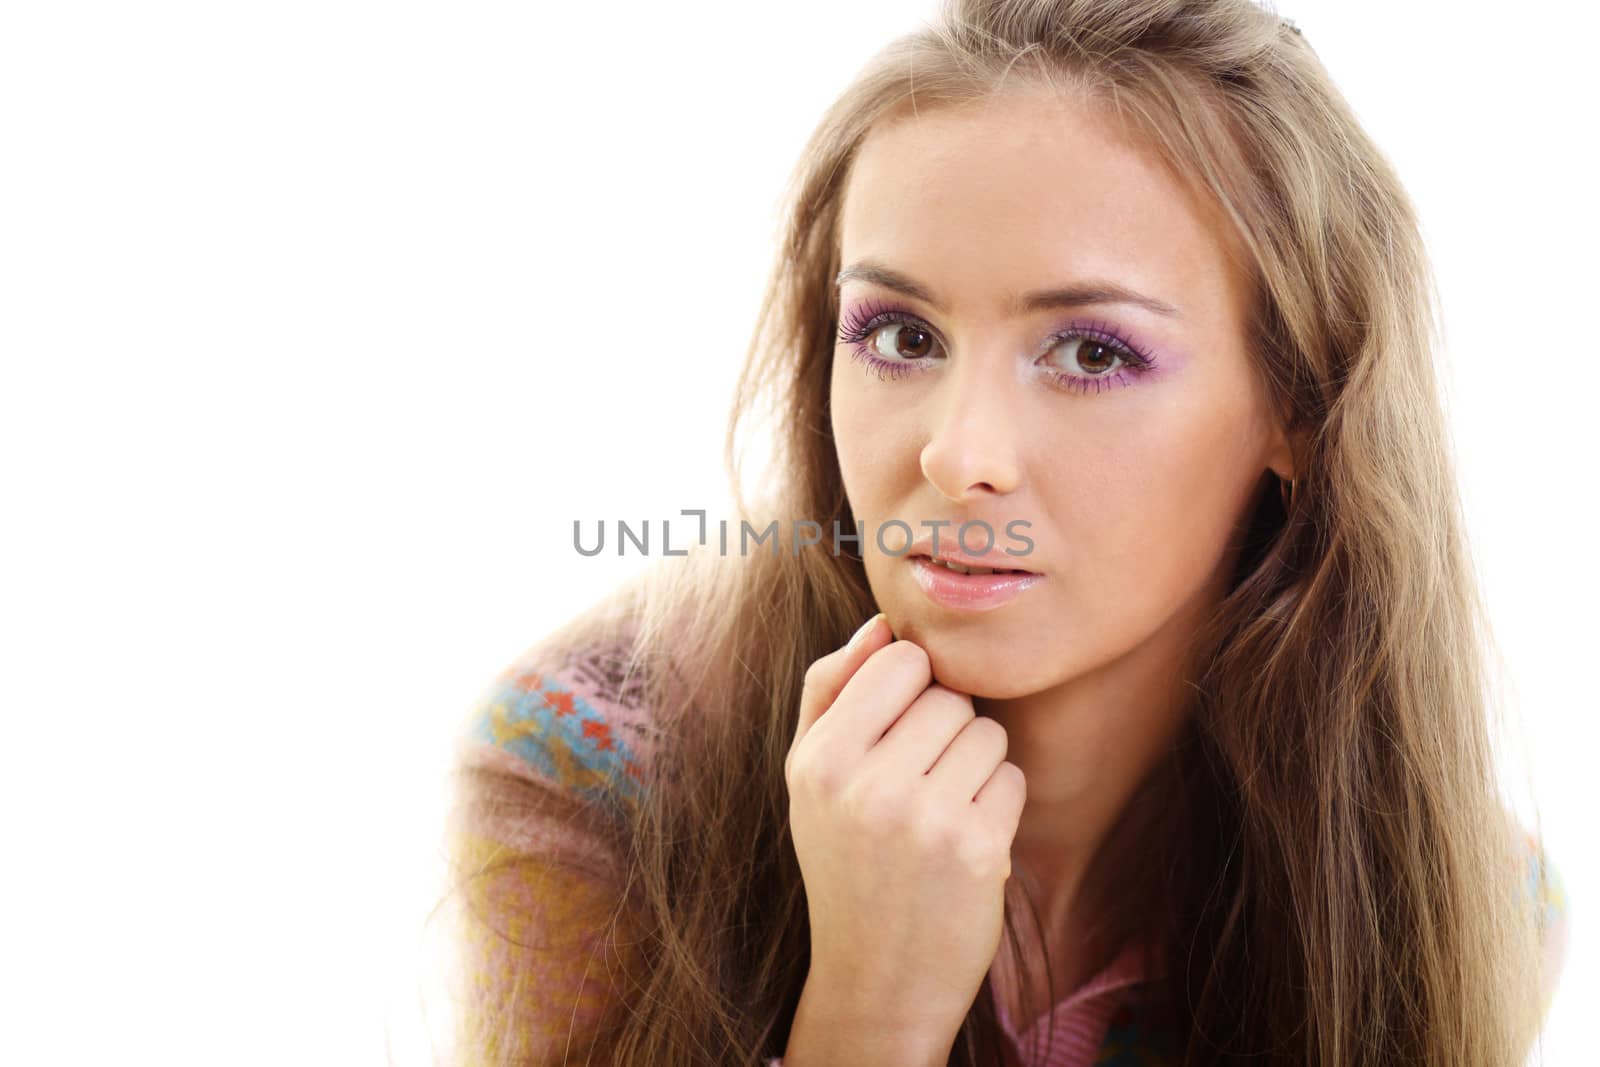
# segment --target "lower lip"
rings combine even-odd
[[[978,612],[996,609],[1010,602],[1043,579],[1044,575],[1032,573],[973,575],[960,573],[933,562],[924,556],[911,559],[915,579],[932,601],[950,608]]]

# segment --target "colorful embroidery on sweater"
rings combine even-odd
[[[489,742],[521,758],[545,779],[593,800],[615,799],[627,805],[639,803],[642,779],[639,755],[606,713],[577,691],[576,685],[559,680],[555,672],[523,660],[502,673],[481,701],[468,733],[472,738]]]

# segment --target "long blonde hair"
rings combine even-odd
[[[1392,168],[1355,119],[1305,38],[1251,0],[949,0],[936,21],[880,51],[829,109],[803,151],[786,198],[785,224],[728,429],[728,467],[741,518],[853,526],[829,429],[828,384],[834,349],[840,201],[856,150],[873,125],[904,113],[983,102],[1016,78],[1067,89],[1133,123],[1163,160],[1221,206],[1247,252],[1256,295],[1248,350],[1288,424],[1305,434],[1290,508],[1266,480],[1238,572],[1192,651],[1192,713],[1169,770],[1184,798],[1157,846],[1158,908],[1124,916],[1123,927],[1166,931],[1170,999],[1180,1010],[1183,1062],[1503,1065],[1521,1061],[1537,1029],[1537,937],[1495,776],[1487,650],[1493,645],[1472,570],[1434,369],[1436,297],[1414,210]],[[748,1062],[781,1054],[807,972],[809,937],[803,884],[788,832],[784,766],[806,665],[840,645],[875,608],[859,556],[831,553],[825,544],[802,551],[720,555],[706,548],[663,562],[548,638],[548,648],[579,648],[630,620],[634,662],[667,740],[617,841],[629,861],[629,939],[644,951],[599,1031],[573,1035],[572,1058],[643,1064]],[[956,1042],[951,1063],[1000,1062],[994,1002],[986,982]],[[774,462],[755,502],[745,500],[742,450],[765,418],[775,438]]]

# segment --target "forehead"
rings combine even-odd
[[[1217,207],[1182,181],[1139,140],[1095,110],[1069,97],[1037,94],[993,98],[983,104],[910,113],[879,124],[865,137],[847,180],[841,217],[841,261],[846,264],[872,257],[929,282],[940,296],[969,310],[1001,306],[1011,293],[1086,277],[1110,278],[1177,305],[1186,317],[1203,306],[1243,313],[1244,284],[1236,247]]]

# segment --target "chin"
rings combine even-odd
[[[920,644],[928,654],[934,682],[974,697],[996,700],[1012,699],[1029,695],[1049,686],[1049,681],[1042,671],[1028,669],[1029,665],[1017,662],[1015,654],[1002,651],[997,641],[947,632],[926,634],[913,622],[897,633],[898,637]]]

